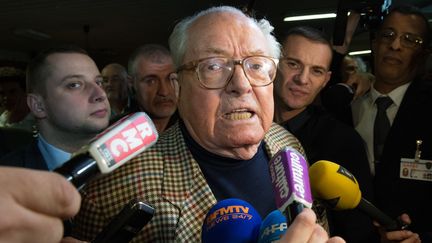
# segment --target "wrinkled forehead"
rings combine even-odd
[[[189,32],[185,58],[186,62],[192,56],[195,58],[202,58],[211,54],[230,55],[236,54],[247,55],[270,55],[269,46],[263,33],[254,21],[244,16],[237,13],[225,12],[216,12],[202,16],[195,20],[188,30]]]

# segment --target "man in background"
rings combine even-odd
[[[121,65],[117,63],[112,63],[107,65],[103,68],[101,72],[103,79],[103,86],[110,104],[111,110],[111,117],[126,112],[129,107],[129,79],[126,68]]]
[[[177,107],[177,81],[172,79],[172,75],[175,71],[174,65],[169,51],[164,46],[153,44],[149,44],[137,48],[132,54],[128,63],[128,70],[131,77],[132,87],[136,104],[131,110],[134,111],[144,111],[150,116],[159,133],[161,133],[173,124],[177,119],[176,111]]]
[[[366,154],[362,139],[354,129],[332,117],[320,107],[312,103],[329,80],[331,74],[329,70],[332,57],[332,47],[324,33],[309,27],[297,27],[287,31],[283,39],[282,46],[282,57],[279,63],[279,72],[275,82],[275,120],[298,138],[305,150],[309,163],[312,164],[319,160],[328,160],[339,164],[350,171],[357,178],[362,192],[362,196],[371,201],[372,191],[371,177]],[[369,242],[373,229],[372,221],[364,214],[355,210],[338,212],[334,211],[329,211],[329,222],[332,235],[340,235],[349,242]]]
[[[52,170],[69,160],[72,154],[88,143],[97,134],[107,127],[110,114],[110,107],[105,93],[102,87],[103,80],[95,63],[83,49],[70,46],[61,47],[48,49],[42,52],[29,63],[27,70],[27,104],[36,120],[39,133],[36,140],[19,151],[14,151],[2,158],[0,164],[5,165],[47,170]]]
[[[425,61],[429,54],[429,46],[431,38],[431,30],[427,19],[418,8],[407,5],[393,7],[380,26],[372,43],[374,63],[374,74],[376,79],[368,93],[354,101],[351,106],[352,110],[353,125],[367,144],[370,166],[374,174],[375,198],[378,207],[393,218],[405,213],[406,223],[411,223],[409,228],[412,232],[408,235],[405,231],[385,232],[384,236],[391,240],[411,240],[419,243],[418,233],[422,242],[432,242],[432,225],[430,221],[432,217],[429,200],[432,193],[432,177],[428,176],[431,172],[427,163],[432,161],[432,128],[430,124],[430,110],[432,110],[432,83],[421,79]],[[400,173],[406,168],[410,170],[409,174]]]

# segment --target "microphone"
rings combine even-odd
[[[358,182],[354,176],[347,170],[343,167],[335,163],[324,160],[320,160],[313,164],[309,169],[311,186],[314,197],[321,199],[331,208],[337,210],[344,210],[357,208],[365,213],[375,220],[388,231],[391,231],[404,229],[408,226],[399,220],[394,220],[377,208],[371,203],[362,197]]]
[[[105,174],[109,173],[116,169],[141,152],[153,145],[158,140],[158,133],[151,119],[143,112],[138,112],[124,117],[109,127],[100,134],[95,137],[90,144],[84,146],[68,161],[54,171],[61,174],[79,189],[91,178],[100,173]]]
[[[261,218],[258,212],[248,203],[239,199],[226,199],[217,203],[210,209],[205,218],[202,228],[202,233],[201,235],[203,243],[237,242],[247,243],[248,242],[256,242],[258,236],[261,223]]]
[[[260,228],[258,243],[270,243],[274,242],[278,240],[284,235],[287,230],[288,226],[286,218],[279,210],[275,210],[272,212],[264,219]]]
[[[275,194],[276,207],[287,217],[288,222],[292,222],[297,215],[302,212],[305,207],[310,208],[312,207],[312,197],[310,189],[308,170],[308,164],[304,157],[297,151],[289,147],[285,147],[276,154],[269,162],[269,167],[272,182]]]

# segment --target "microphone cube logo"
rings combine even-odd
[[[309,207],[312,207],[312,198],[310,188],[308,170],[308,165],[305,159],[301,154],[294,150],[287,147],[277,153],[271,160],[269,164],[270,166],[270,173],[276,196],[275,195],[276,203],[278,208],[284,207],[290,204],[294,201],[300,202]]]
[[[97,161],[102,172],[108,172],[116,168],[131,158],[145,149],[153,145],[157,141],[158,137],[157,131],[149,117],[144,112],[140,112],[132,115],[123,120],[109,131],[99,138],[95,143],[91,144],[90,152],[95,159]]]
[[[248,203],[239,199],[232,198],[230,199],[226,199],[219,202],[212,207],[207,214],[203,222],[201,235],[203,243],[237,242],[256,242],[261,224],[262,220],[258,212]]]
[[[208,215],[207,219],[205,221],[206,225],[207,223],[207,228],[209,229],[213,227],[217,224],[223,223],[223,221],[236,220],[236,219],[245,220],[251,220],[253,216],[249,212],[249,207],[241,205],[230,205],[228,206],[219,208],[212,213]]]

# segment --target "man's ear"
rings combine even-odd
[[[41,95],[32,93],[28,93],[30,94],[27,94],[27,104],[33,115],[37,118],[41,119],[46,117],[46,113],[45,104],[43,97]]]

